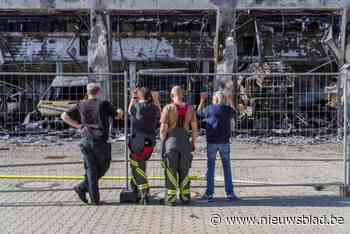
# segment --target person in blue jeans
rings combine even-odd
[[[238,199],[233,190],[232,176],[230,160],[230,148],[231,126],[232,119],[235,111],[234,109],[233,100],[229,98],[229,105],[226,104],[226,96],[222,91],[214,92],[213,103],[204,108],[206,100],[208,97],[208,93],[202,93],[200,103],[198,107],[198,114],[206,126],[207,154],[208,159],[207,164],[207,188],[205,193],[202,198],[208,200],[209,202],[214,201],[214,183],[215,165],[217,152],[219,152],[223,166],[226,196],[227,200],[234,201]]]

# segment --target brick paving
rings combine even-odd
[[[350,199],[339,197],[339,190],[338,186],[327,187],[320,191],[316,191],[313,187],[236,187],[236,192],[243,199],[237,202],[229,202],[224,199],[224,192],[221,187],[216,190],[217,202],[208,203],[195,198],[190,205],[184,206],[180,204],[175,207],[168,207],[157,204],[145,206],[134,204],[119,204],[119,197],[120,189],[112,188],[125,185],[123,181],[116,182],[110,181],[101,182],[101,187],[106,188],[101,191],[101,197],[108,204],[96,207],[87,205],[80,202],[77,197],[71,189],[77,181],[39,181],[1,180],[0,185],[0,233],[138,233],[323,233],[350,233]],[[343,174],[342,161],[317,162],[311,161],[260,161],[242,160],[233,162],[234,178],[241,181],[280,182],[290,183],[303,182],[341,182]],[[302,158],[336,158],[341,159],[341,145],[297,146],[274,146],[254,145],[235,143],[233,147],[233,157],[246,158],[254,157],[259,158],[287,157]],[[80,161],[80,156],[74,148],[76,146],[72,143],[67,148],[54,150],[49,148],[31,149],[38,153],[18,148],[11,148],[9,152],[0,152],[0,165],[39,162],[55,162],[61,159],[49,160],[44,158],[49,154],[62,152],[67,157],[59,161]],[[273,218],[294,217],[299,218],[303,215],[309,217],[335,217],[345,219],[343,224],[324,225],[306,224],[302,225],[290,224],[279,225],[267,224],[228,224],[225,220],[229,217],[257,217]],[[0,167],[0,174],[39,175],[79,175],[83,173],[81,164],[67,165],[19,167]],[[195,161],[193,166],[191,174],[204,175],[205,171],[205,161]],[[113,163],[109,175],[124,175],[123,164]],[[152,162],[149,166],[149,175],[163,175],[158,162]],[[123,157],[119,145],[113,159]],[[203,188],[194,188],[194,196],[203,193]],[[162,189],[153,189],[152,194],[157,195],[162,195]],[[203,149],[199,149],[196,158],[204,158]],[[163,181],[154,181],[153,185],[161,186]],[[194,185],[204,185],[203,182],[195,182]],[[222,186],[222,181],[216,183]],[[211,221],[218,224],[213,225]]]

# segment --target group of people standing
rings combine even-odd
[[[180,86],[176,86],[171,89],[171,103],[161,108],[158,93],[153,93],[146,87],[138,88],[134,93],[128,109],[131,120],[132,129],[129,140],[130,158],[130,166],[132,171],[131,188],[137,194],[141,204],[148,204],[150,195],[149,186],[146,173],[146,164],[153,152],[156,142],[157,130],[160,123],[159,133],[162,159],[161,163],[164,170],[166,191],[164,201],[166,205],[175,205],[177,198],[177,188],[179,192],[179,197],[183,204],[189,203],[191,199],[190,182],[189,174],[193,157],[192,152],[196,151],[196,144],[198,129],[197,116],[205,123],[207,144],[207,189],[201,198],[209,202],[214,201],[214,181],[216,153],[220,153],[224,171],[226,196],[228,200],[233,201],[238,199],[233,191],[230,156],[231,121],[234,115],[234,106],[231,99],[227,101],[227,97],[221,92],[214,93],[212,104],[204,107],[209,94],[202,92],[200,103],[196,111],[192,106],[184,102],[184,91]],[[109,102],[100,100],[101,94],[101,89],[98,83],[91,83],[87,85],[88,98],[61,115],[62,119],[73,128],[81,129],[82,139],[80,146],[84,161],[85,173],[85,180],[73,188],[83,202],[88,203],[87,194],[89,194],[91,204],[100,205],[98,181],[108,170],[111,159],[111,146],[108,142],[109,119],[115,119],[115,111]]]

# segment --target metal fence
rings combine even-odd
[[[185,100],[196,108],[200,100],[200,94],[204,92],[209,92],[209,103],[214,90],[221,90],[230,94],[235,101],[236,105],[235,131],[238,134],[246,133],[251,135],[258,134],[300,134],[308,136],[322,134],[336,134],[342,125],[339,113],[341,106],[338,94],[338,73],[330,74],[204,74],[148,73],[146,74],[139,74],[137,81],[138,86],[146,86],[153,90],[160,90],[162,104],[168,103],[170,96],[169,92],[172,86],[179,85],[183,87],[185,91]]]
[[[125,187],[126,175],[130,176],[127,164],[127,137],[130,127],[126,110],[132,89],[136,87],[145,86],[160,93],[160,97],[162,106],[170,102],[170,88],[177,84],[184,88],[186,101],[197,109],[202,93],[209,93],[206,105],[210,104],[214,90],[221,89],[234,100],[236,112],[232,126],[232,161],[234,181],[238,186],[302,186],[349,185],[349,174],[349,160],[343,160],[343,155],[348,156],[348,126],[343,124],[343,117],[347,121],[347,104],[349,99],[346,74],[237,74],[156,73],[144,72],[129,75],[128,72],[115,74],[104,74],[102,86],[107,97],[118,111],[116,128],[111,128],[111,140],[113,144],[112,166],[106,176],[108,187]],[[0,73],[0,114],[1,118],[0,153],[0,179],[36,179],[71,180],[80,179],[83,172],[78,144],[80,137],[78,132],[69,128],[60,121],[59,114],[71,107],[84,98],[86,91],[85,85],[90,80],[102,77],[91,74],[60,74]],[[206,154],[205,131],[205,120],[199,118],[200,135],[198,147],[191,171],[194,187],[205,187]],[[160,166],[160,152],[158,144],[154,155],[148,164],[147,174],[152,179],[151,184],[155,187],[162,187],[163,171]],[[217,170],[217,186],[222,187],[223,183],[221,170]],[[342,140],[343,130],[346,137]],[[345,176],[342,172],[345,167]],[[347,85],[342,85],[345,80]]]

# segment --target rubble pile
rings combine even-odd
[[[337,77],[314,76],[313,74],[303,76],[289,75],[282,75],[283,74],[292,72],[292,68],[282,62],[266,62],[262,63],[254,63],[249,66],[245,73],[254,75],[241,75],[238,80],[239,97],[238,99],[239,115],[237,121],[238,130],[245,129],[255,131],[261,131],[261,130],[278,134],[283,134],[303,132],[316,132],[324,134],[336,131],[339,124],[338,119],[337,92],[334,92]],[[280,75],[274,75],[278,72]]]
[[[292,145],[290,146],[299,145],[307,145],[330,144],[342,144],[343,139],[339,136],[332,134],[328,135],[325,135],[312,137],[302,136],[290,136],[286,137],[270,136],[267,137],[263,136],[261,136],[239,135],[235,137],[234,141],[253,144],[257,144],[278,145]]]
[[[76,130],[71,129],[63,131],[41,132],[2,132],[0,135],[0,145],[5,145],[28,146],[32,146],[43,147],[63,145],[66,142],[71,142],[76,140],[80,138],[80,133]]]

